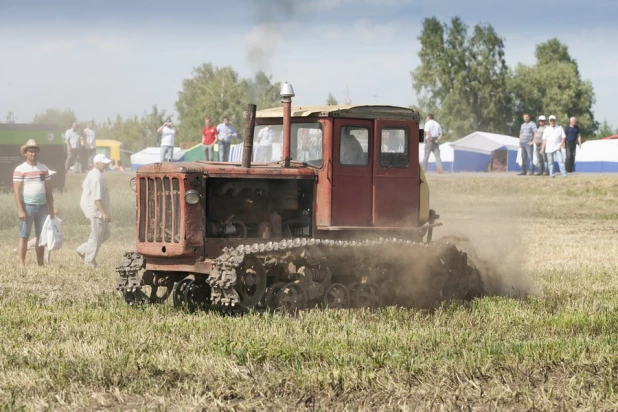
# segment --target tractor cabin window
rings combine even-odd
[[[380,166],[388,168],[392,167],[403,168],[407,168],[409,165],[409,133],[407,128],[383,128],[381,135],[381,143]]]
[[[294,161],[300,161],[317,168],[321,168],[323,164],[323,138],[322,125],[318,122],[312,122],[308,123],[292,123],[291,128],[291,156]],[[254,131],[254,142],[253,161],[266,163],[280,161],[282,154],[282,135],[283,137],[282,125],[256,125]]]
[[[341,128],[340,139],[340,164],[344,166],[367,166],[369,163],[369,128],[358,126],[344,126]]]

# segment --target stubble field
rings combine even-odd
[[[88,237],[89,225],[78,208],[82,175],[70,175],[66,192],[55,196],[63,221],[64,247],[52,255],[52,264],[38,269],[30,251],[25,272],[18,270],[14,249],[17,241],[16,213],[12,195],[0,194],[0,410],[296,410],[300,409],[357,410],[618,410],[618,208],[618,176],[571,175],[566,179],[479,174],[431,175],[432,205],[441,215],[445,226],[436,231],[436,236],[467,235],[481,255],[499,268],[490,281],[500,294],[466,303],[449,303],[433,311],[386,308],[374,312],[355,310],[302,312],[298,317],[263,315],[233,317],[176,311],[169,305],[128,308],[116,292],[114,269],[125,250],[133,250],[135,200],[128,184],[131,173],[107,174],[112,193],[112,237],[102,248],[97,269],[84,268],[74,249]]]

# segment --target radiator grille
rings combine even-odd
[[[180,218],[180,191],[178,178],[160,177],[152,178],[139,178],[139,185],[140,206],[139,215],[139,224],[138,233],[140,242],[157,243],[180,243],[180,229],[181,225]]]

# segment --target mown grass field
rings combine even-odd
[[[134,197],[128,185],[130,174],[107,174],[112,191],[112,237],[102,248],[96,270],[83,267],[74,249],[88,237],[89,227],[79,209],[80,182],[84,175],[70,176],[67,192],[55,196],[61,213],[65,237],[63,249],[53,253],[51,266],[36,268],[33,253],[29,251],[27,271],[19,272],[13,251],[17,240],[16,212],[11,195],[0,196],[0,410],[296,410],[300,409],[335,410],[618,410],[618,208],[618,176],[573,175],[566,179],[477,174],[429,176],[432,190],[432,206],[441,214],[444,225],[435,236],[468,235],[480,253],[500,269],[492,280],[495,289],[511,296],[491,296],[471,302],[446,304],[434,311],[387,308],[374,312],[354,310],[305,312],[294,318],[278,315],[223,317],[215,314],[178,312],[169,305],[129,308],[115,292],[114,269],[124,251],[132,249],[134,232]]]

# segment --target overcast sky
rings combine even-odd
[[[80,120],[93,119],[100,121],[120,115],[141,114],[155,104],[171,113],[183,79],[190,77],[194,67],[209,61],[216,66],[232,66],[242,77],[249,77],[259,68],[272,75],[274,81],[290,81],[296,92],[295,105],[324,104],[329,91],[342,103],[348,95],[353,103],[377,103],[407,106],[417,101],[409,73],[418,65],[419,37],[423,18],[435,16],[445,22],[458,15],[470,26],[479,23],[491,23],[505,40],[507,62],[512,68],[519,62],[533,65],[535,45],[553,37],[568,44],[570,53],[578,62],[582,78],[592,80],[596,97],[595,118],[618,126],[618,113],[615,102],[618,94],[618,27],[618,1],[612,0],[547,0],[508,2],[496,0],[432,0],[286,0],[168,1],[154,0],[124,1],[112,0],[56,1],[0,0],[0,52],[0,116],[3,120],[9,110],[14,112],[18,122],[30,122],[35,114],[49,108],[73,108]]]

